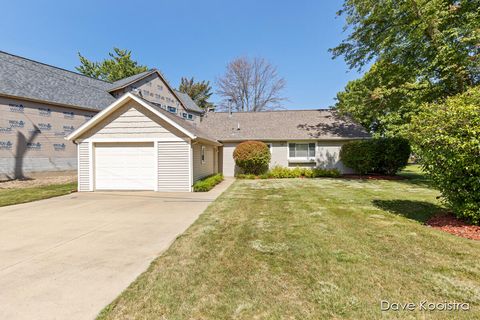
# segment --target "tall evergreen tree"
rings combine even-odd
[[[113,52],[108,53],[109,57],[99,62],[91,61],[79,53],[78,54],[81,64],[75,68],[82,74],[90,77],[112,82],[134,75],[135,75],[148,70],[147,66],[139,65],[137,61],[133,60],[131,56],[131,51],[117,48],[113,48]]]
[[[194,77],[190,78],[182,77],[179,89],[180,92],[188,94],[195,103],[201,108],[205,110],[215,106],[207,100],[212,96],[212,88],[209,81],[205,81],[195,82]]]

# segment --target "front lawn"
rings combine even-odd
[[[398,318],[471,319],[480,317],[478,305],[480,301],[480,242],[460,238],[425,226],[423,222],[433,214],[444,210],[436,199],[437,191],[428,188],[428,183],[418,174],[414,180],[402,181],[323,179],[238,180],[161,256],[117,299],[100,314],[99,319],[309,319],[346,318],[353,319]],[[470,303],[471,311],[441,312],[380,312],[381,299],[399,303],[428,301],[433,303],[453,301]]]
[[[29,202],[58,196],[68,194],[75,191],[77,187],[76,181],[71,183],[57,184],[27,188],[9,189],[0,189],[0,207],[5,206]]]

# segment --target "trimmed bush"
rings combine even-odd
[[[193,186],[193,190],[196,192],[205,192],[210,190],[216,185],[220,183],[224,179],[222,174],[218,173],[218,174],[211,175],[195,182]]]
[[[245,174],[251,174],[258,175],[264,173],[268,170],[268,166],[270,162],[271,157],[269,148],[265,143],[258,141],[246,141],[237,145],[233,153],[233,157],[237,166],[241,168]]]
[[[375,152],[373,143],[371,143],[371,140],[363,140],[361,141],[354,141],[345,143],[341,148],[340,153],[340,159],[344,165],[352,169],[356,172],[360,174],[366,174],[374,171],[375,156]]]
[[[415,150],[419,156],[419,160],[424,170],[431,178],[434,184],[441,192],[444,202],[452,208],[456,216],[476,224],[480,224],[480,87],[477,86],[462,94],[448,98],[443,103],[424,105],[421,112],[412,120],[411,129],[411,136],[415,145]]]
[[[340,158],[344,165],[354,170],[360,174],[375,173],[389,175],[394,175],[408,164],[408,160],[411,153],[410,145],[407,139],[396,137],[390,138],[379,138],[375,139],[349,142],[343,145],[340,152]]]
[[[376,154],[378,161],[375,168],[375,172],[388,175],[395,175],[397,172],[406,167],[411,154],[411,149],[410,144],[407,139],[402,138],[398,137],[393,137],[391,138],[374,139],[375,144]]]
[[[293,168],[289,168],[280,166],[276,166],[266,173],[256,176],[252,174],[241,174],[237,175],[237,178],[242,179],[257,179],[255,178],[264,179],[273,179],[294,178],[298,178],[302,177],[307,178],[330,177],[338,177],[342,174],[336,169],[310,168],[303,168],[299,167]]]

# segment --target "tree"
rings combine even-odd
[[[336,107],[342,112],[350,115],[377,137],[386,136],[403,136],[406,131],[406,125],[416,112],[420,103],[432,101],[440,95],[428,82],[421,82],[415,79],[405,67],[383,61],[377,61],[361,78],[348,82],[344,90],[338,93]]]
[[[262,58],[249,59],[245,57],[241,57],[234,60],[228,64],[224,75],[217,80],[217,93],[223,98],[219,106],[225,110],[231,108],[236,111],[255,112],[278,108],[285,99],[282,94],[286,84],[285,80],[277,74],[277,69],[266,60]]]
[[[113,48],[114,51],[108,54],[110,58],[104,59],[103,61],[99,62],[90,61],[79,53],[78,54],[81,64],[75,68],[81,73],[87,76],[111,82],[114,82],[121,79],[144,72],[148,70],[147,66],[139,65],[137,61],[132,60],[131,55],[131,51],[117,48]]]
[[[451,206],[458,217],[466,219],[476,224],[480,224],[480,92],[480,85],[462,94],[450,97],[442,102],[423,105],[421,112],[413,118],[410,130],[410,137],[416,145],[416,150],[424,170],[431,178],[436,187],[440,190],[446,203]]]
[[[193,101],[201,108],[205,110],[209,108],[213,108],[215,106],[207,100],[212,96],[210,82],[208,81],[195,82],[193,77],[189,79],[182,77],[179,89],[180,92],[188,94]]]
[[[346,39],[339,45],[331,50],[334,58],[343,56],[350,68],[362,69],[373,62],[373,66],[365,76],[348,84],[344,92],[339,93],[337,106],[341,111],[350,112],[361,122],[384,123],[379,127],[381,134],[388,133],[396,126],[408,123],[412,115],[417,113],[421,103],[437,101],[464,91],[480,82],[480,58],[479,53],[480,31],[480,0],[407,0],[403,1],[383,0],[346,0],[338,14],[346,17],[345,29],[350,31]],[[351,103],[355,100],[359,103],[356,107]],[[389,118],[383,118],[387,113]]]

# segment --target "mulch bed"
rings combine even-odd
[[[394,176],[371,174],[367,175],[349,174],[344,174],[340,177],[342,178],[349,179],[357,179],[376,180],[403,180],[407,178],[400,176]]]
[[[455,217],[453,214],[449,213],[445,214],[444,213],[440,214],[437,214],[427,221],[427,225],[431,226],[433,228],[447,232],[454,235],[470,239],[476,240],[480,240],[480,226],[472,225],[461,220]]]

